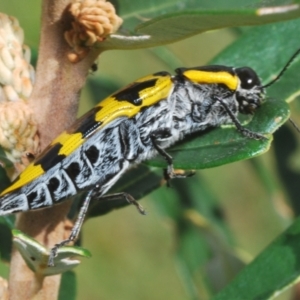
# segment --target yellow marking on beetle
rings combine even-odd
[[[225,71],[216,72],[197,70],[187,70],[183,72],[183,75],[190,80],[201,84],[223,84],[227,86],[230,90],[236,90],[238,86],[239,80],[237,76]]]
[[[139,82],[143,82],[153,79],[158,78],[161,76],[152,75],[149,75],[142,77],[134,81],[133,83]],[[130,85],[129,85],[124,88],[126,89],[128,87],[130,87]]]
[[[120,101],[115,98],[114,94],[104,100],[97,105],[103,108],[97,112],[94,117],[96,121],[101,122],[101,127],[114,120],[119,117],[124,116],[130,118],[139,113],[142,108],[153,105],[158,102],[167,98],[173,85],[172,81],[170,76],[157,76],[149,75],[135,82],[142,82],[157,78],[155,85],[151,87],[142,89],[139,93],[139,96],[142,100],[142,104],[138,106],[126,101]],[[57,155],[63,155],[68,156],[81,145],[84,143],[85,139],[81,132],[69,133],[65,131],[53,140],[49,146],[49,148],[58,144],[62,145]],[[22,172],[17,180],[0,194],[2,196],[24,186],[45,173],[41,165],[35,165],[32,163]],[[47,152],[48,148],[44,150]],[[131,87],[129,86],[124,89]]]
[[[63,132],[62,134],[58,136],[55,140],[54,139],[49,147],[58,144],[58,143],[62,145],[58,154],[59,155],[64,155],[66,156],[70,154],[82,144],[86,140],[82,138],[82,133],[68,134],[67,132]],[[44,174],[45,172],[40,164],[36,165],[35,166],[33,162],[23,171],[15,182],[1,193],[0,196],[2,196],[19,188],[29,183],[40,176]]]
[[[44,174],[45,172],[42,167],[41,165],[35,165],[32,163],[21,173],[16,181],[11,184],[13,185],[11,185],[0,194],[0,196],[2,196],[15,190],[22,187],[23,186],[32,181],[38,177]]]
[[[68,156],[69,155],[81,145],[85,140],[86,139],[82,138],[82,133],[79,132],[75,133],[70,133],[64,132],[56,138],[51,144],[52,145],[58,144],[58,143],[62,145],[58,153],[58,155],[64,155]]]
[[[173,85],[172,81],[170,76],[146,76],[147,80],[158,78],[155,86],[149,87],[144,89],[140,91],[139,95],[142,100],[142,104],[138,106],[126,101],[120,101],[115,98],[114,94],[102,101],[99,105],[103,107],[100,111],[96,113],[95,120],[100,122],[102,122],[101,127],[105,126],[108,123],[116,119],[116,118],[124,116],[129,118],[133,117],[140,112],[142,108],[154,105],[158,102],[167,98]]]

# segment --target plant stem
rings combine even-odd
[[[70,49],[63,36],[65,30],[69,29],[71,20],[67,12],[67,7],[70,2],[69,0],[43,0],[41,22],[41,34],[35,84],[29,104],[33,110],[39,131],[41,149],[43,149],[61,132],[73,123],[76,118],[80,91],[86,80],[90,67],[100,51],[96,50],[91,51],[85,59],[74,65],[67,60],[67,53]],[[10,299],[57,299],[60,282],[60,275],[43,278],[39,278],[28,268],[18,252],[13,250],[9,283]],[[22,213],[18,216],[17,227],[24,232],[50,248],[56,243],[65,238],[67,234],[64,224],[65,218],[70,206],[71,201],[67,201],[62,204],[51,208],[38,211]]]

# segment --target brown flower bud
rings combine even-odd
[[[123,21],[116,13],[113,5],[105,0],[78,0],[70,6],[70,12],[74,18],[74,22],[72,22],[72,29],[65,32],[65,39],[72,48],[73,52],[68,56],[70,61],[77,62],[84,58],[87,54],[90,48],[96,43],[105,39],[110,34],[116,32],[121,25]]]
[[[37,128],[33,119],[32,113],[26,102],[32,91],[34,76],[34,72],[33,68],[30,64],[30,48],[23,44],[24,37],[22,28],[20,27],[17,19],[8,16],[4,14],[0,13],[0,145],[4,150],[8,158],[14,163],[18,170],[22,170],[28,162],[24,158],[27,153],[37,153],[39,141],[37,133]]]
[[[27,100],[32,91],[32,86],[34,78],[34,72],[32,67],[29,62],[30,60],[30,50],[27,46],[23,45],[24,36],[22,28],[19,25],[18,20],[2,13],[0,13],[0,91],[0,101],[15,101],[21,98]]]
[[[4,102],[0,103],[0,144],[5,151],[7,156],[11,161],[15,162],[19,162],[23,160],[24,153],[28,152],[33,153],[37,153],[38,149],[38,143],[37,128],[34,121],[32,112],[27,104],[24,101],[20,100],[18,101],[14,101]]]

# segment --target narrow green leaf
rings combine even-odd
[[[260,184],[264,186],[265,191],[267,192],[270,199],[275,199],[275,198],[278,194],[280,190],[280,187],[278,186],[278,182],[276,179],[277,174],[274,174],[274,171],[268,169],[265,162],[261,157],[257,157],[255,158],[250,160],[249,162],[252,168],[255,173],[257,178],[260,182]],[[276,141],[276,137],[274,137],[274,144]],[[279,131],[281,131],[281,128],[275,133],[275,134]]]
[[[244,7],[258,7],[261,1],[257,0],[245,0],[241,1],[237,0],[227,0],[226,2],[222,0],[209,1],[181,0],[180,4],[175,0],[167,0],[163,1],[157,0],[146,1],[134,0],[132,1],[124,0],[119,3],[116,1],[112,1],[116,8],[119,15],[121,15],[124,22],[123,27],[128,30],[133,29],[135,25],[139,24],[145,20],[147,20],[169,13],[179,12],[183,10],[208,9],[220,10],[223,9],[240,9]],[[286,2],[282,1],[277,2],[277,6],[280,3],[286,4]],[[271,0],[268,5],[272,5]]]
[[[0,224],[4,224],[6,226],[10,229],[14,229],[15,225],[14,227],[15,221],[15,215],[11,214],[12,215],[1,216],[0,219]]]
[[[205,235],[198,231],[196,227],[192,224],[188,222],[180,224],[178,235],[177,255],[186,264],[189,271],[192,275],[201,265],[203,266],[206,261],[208,261],[210,253],[207,241],[205,241]]]
[[[298,281],[300,276],[300,262],[299,258],[300,248],[300,218],[298,218],[291,226],[270,245],[250,264],[225,288],[212,299],[215,300],[237,300],[270,299],[284,290],[288,286]]]
[[[10,181],[6,173],[5,169],[0,166],[0,191],[2,191],[7,187],[9,186],[11,182]]]
[[[281,180],[281,182],[284,186],[290,201],[290,204],[296,216],[300,215],[299,189],[300,175],[299,170],[291,161],[291,157],[297,149],[297,142],[295,137],[292,131],[287,126],[283,126],[275,135],[274,144],[274,154],[276,158],[276,166],[278,170],[278,175]],[[299,161],[299,151],[297,157]]]
[[[6,225],[2,223],[0,223],[0,242],[1,240],[0,247],[0,256],[2,260],[6,261],[10,261],[11,254],[12,248],[12,236],[10,228]]]
[[[54,266],[48,266],[50,251],[41,244],[32,238],[23,233],[19,230],[12,230],[13,238],[13,244],[18,250],[25,261],[27,265],[33,272],[42,276],[50,276],[62,273],[70,270],[80,264],[80,260],[76,259],[79,257],[90,257],[91,255],[89,251],[85,249],[79,247],[71,246],[62,247],[58,249],[57,254],[54,258]]]
[[[76,274],[72,271],[68,271],[62,274],[62,275],[60,287],[59,291],[59,295],[58,300],[67,300],[65,299],[72,300],[76,300],[76,296],[77,288],[76,290],[77,285]]]
[[[260,25],[294,19],[300,17],[300,7],[297,3],[289,6],[278,6],[272,10],[267,11],[262,8],[256,9],[215,10],[199,10],[195,9],[190,11],[182,11],[175,13],[163,15],[141,24],[136,29],[136,36],[113,35],[104,42],[97,44],[103,49],[133,49],[150,47],[162,45],[178,41],[191,36],[211,30],[229,27],[246,26]]]

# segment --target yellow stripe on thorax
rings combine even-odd
[[[194,70],[187,70],[183,72],[184,73],[182,74],[190,80],[201,84],[223,84],[227,86],[230,90],[236,90],[238,86],[239,82],[239,80],[237,76],[225,71],[215,72],[210,71]]]

